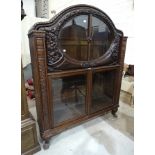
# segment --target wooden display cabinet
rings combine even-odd
[[[119,105],[119,98],[122,74],[127,37],[123,37],[123,32],[117,29],[110,18],[102,11],[92,6],[84,5],[77,5],[68,8],[62,11],[48,22],[36,23],[29,32],[29,38],[32,66],[34,80],[36,101],[38,120],[41,136],[44,141],[44,147],[48,147],[48,142],[51,137],[72,126],[96,116],[101,115],[109,111],[115,116]]]

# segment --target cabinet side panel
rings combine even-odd
[[[51,108],[48,108],[48,97],[47,76],[46,54],[45,41],[45,32],[32,32],[29,36],[29,40],[31,56],[32,68],[34,82],[35,92],[36,104],[38,121],[40,130],[42,135],[40,136],[42,136],[44,131],[50,128],[51,124],[49,118],[49,109]]]
[[[125,51],[126,49],[127,37],[123,37],[121,38],[120,47],[119,60],[120,68],[116,74],[117,80],[116,85],[117,91],[116,89],[115,100],[115,104],[119,104],[119,100],[120,90],[121,86],[122,74],[124,63]]]

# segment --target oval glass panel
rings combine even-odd
[[[97,59],[98,58],[105,54],[109,48],[113,39],[114,39],[114,35],[113,34],[109,29],[106,23],[103,22],[103,21],[96,17],[92,16],[92,23],[90,35],[91,35],[91,41],[92,39],[91,44],[89,60]]]
[[[73,58],[77,60],[86,61],[88,58],[88,43],[87,39],[88,29],[88,15],[80,15],[78,16],[77,16],[68,21],[63,27],[60,33],[59,38],[59,43],[60,49],[61,51],[66,53],[72,58]]]

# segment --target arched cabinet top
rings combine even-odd
[[[66,69],[81,68],[91,67],[105,65],[117,64],[119,60],[118,56],[119,54],[121,42],[121,37],[123,37],[123,32],[117,29],[112,21],[107,14],[99,9],[92,6],[86,5],[75,5],[68,8],[62,11],[50,20],[51,21],[37,23],[33,26],[29,32],[29,39],[32,33],[40,33],[40,32],[44,33],[45,39],[46,55],[48,70],[50,71]]]

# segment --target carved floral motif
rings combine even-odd
[[[47,98],[48,98],[47,91],[46,76],[45,66],[44,62],[45,64],[44,60],[40,60],[38,64],[39,72],[40,80],[40,84],[41,98],[42,100],[41,101],[44,106],[43,109],[43,111],[46,117],[47,113],[48,109],[47,111],[47,106],[46,106],[48,101]],[[48,118],[43,118],[45,119],[45,122],[49,121],[46,119]]]
[[[115,62],[116,62],[118,57],[119,47],[120,38],[122,35],[122,33],[116,29],[113,23],[109,17],[103,12],[100,10],[93,7],[88,6],[84,5],[85,6],[77,6],[70,8],[66,9],[65,11],[61,12],[48,22],[40,23],[37,24],[32,28],[38,30],[42,30],[46,32],[46,38],[47,58],[47,65],[50,67],[55,67],[59,65],[63,60],[68,61],[68,64],[77,65],[82,67],[91,66],[95,66],[99,64],[105,64],[109,60]],[[110,47],[106,53],[97,60],[93,60],[90,62],[82,62],[74,60],[71,58],[68,59],[68,57],[65,58],[65,54],[61,51],[58,45],[58,36],[63,25],[72,18],[82,14],[92,14],[92,15],[97,17],[102,20],[102,19],[107,23],[110,30],[113,31],[114,35],[114,39]]]
[[[60,61],[63,57],[63,55],[58,48],[57,43],[57,36],[54,32],[50,31],[47,31],[46,29],[46,39],[47,55],[47,61],[48,65],[52,65]]]
[[[120,42],[120,36],[118,35],[116,35],[115,39],[112,45],[111,49],[110,53],[111,51],[111,56],[113,61],[117,61],[118,59],[119,46]]]

